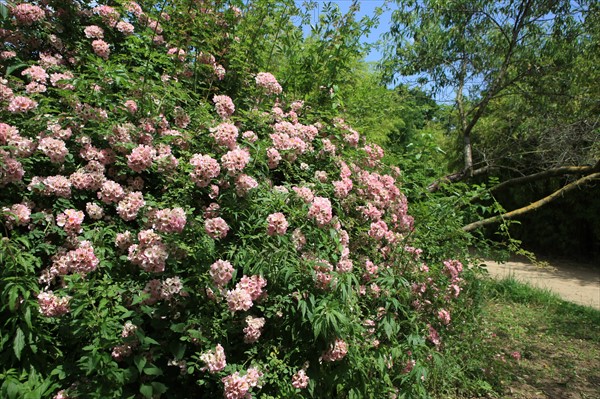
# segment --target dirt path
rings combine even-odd
[[[553,260],[546,262],[542,262],[542,266],[535,265],[527,260],[511,259],[511,261],[501,264],[491,261],[486,261],[487,269],[493,277],[500,278],[512,275],[518,280],[530,283],[541,288],[546,288],[556,293],[566,300],[600,309],[600,265],[586,264],[568,261]]]

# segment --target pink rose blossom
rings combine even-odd
[[[125,108],[132,114],[134,114],[137,112],[138,108],[137,103],[133,100],[126,100],[124,104]]]
[[[23,76],[29,76],[29,78],[33,81],[44,84],[47,80],[49,76],[45,69],[39,66],[34,65],[27,68],[21,72],[22,77]]]
[[[109,58],[110,53],[110,49],[108,43],[100,39],[99,39],[92,41],[92,47],[95,54],[102,58],[106,60]]]
[[[450,323],[451,319],[450,314],[447,310],[443,309],[438,312],[438,317],[443,324],[447,325]]]
[[[333,344],[331,344],[329,349],[322,356],[322,360],[328,362],[338,361],[342,359],[346,356],[348,350],[346,342],[340,339],[336,339]]]
[[[258,139],[258,137],[255,132],[251,131],[245,131],[242,135],[243,138],[249,142],[252,143],[256,142]]]
[[[211,265],[209,273],[214,283],[220,288],[224,288],[232,278],[234,269],[230,262],[222,260],[218,260]]]
[[[221,162],[222,166],[227,172],[229,176],[234,176],[243,170],[246,166],[250,160],[250,155],[247,149],[236,148],[228,152],[221,157]]]
[[[91,25],[84,28],[84,33],[87,38],[94,39],[103,39],[104,37],[104,33],[103,29],[95,25]]]
[[[52,291],[43,291],[38,294],[38,304],[40,309],[40,313],[47,317],[56,317],[61,316],[69,312],[69,302],[71,297],[67,296],[59,297],[55,295]]]
[[[131,24],[127,22],[123,21],[119,21],[116,26],[117,30],[122,33],[126,35],[129,35],[133,34],[134,30],[134,26]]]
[[[8,111],[12,113],[22,113],[27,112],[36,108],[37,108],[37,102],[27,97],[21,96],[17,96],[12,98],[7,108]]]
[[[145,170],[151,167],[154,160],[157,154],[156,149],[150,146],[146,145],[140,145],[132,150],[131,154],[127,156],[127,164],[129,168],[136,172],[140,173]]]
[[[156,212],[154,219],[153,228],[160,232],[171,233],[173,232],[180,233],[182,232],[186,224],[186,216],[185,212],[182,208],[179,207],[171,209],[162,209]]]
[[[45,18],[45,14],[44,10],[39,7],[35,5],[25,3],[21,3],[12,8],[11,12],[15,17],[18,23],[23,24],[21,25],[29,26],[36,22],[43,20]]]
[[[292,376],[292,386],[297,389],[303,389],[307,387],[309,382],[309,378],[306,374],[305,370],[301,369],[296,373]]]
[[[255,79],[257,86],[263,89],[267,95],[278,94],[282,93],[282,86],[278,83],[276,79],[271,73],[262,72],[258,73]]]
[[[225,354],[224,349],[220,344],[217,344],[214,350],[201,354],[200,359],[207,365],[204,369],[209,371],[211,375],[224,369],[226,365],[226,358]]]
[[[308,213],[308,217],[316,220],[317,226],[322,227],[329,223],[332,218],[332,206],[330,200],[326,198],[322,197],[315,197],[312,202],[311,206]]]
[[[283,213],[278,212],[270,215],[267,218],[267,222],[268,224],[267,229],[267,233],[269,236],[278,235],[282,235],[286,233],[288,227],[288,223]]]
[[[66,233],[70,235],[78,234],[82,232],[81,226],[84,219],[84,212],[73,209],[68,209],[58,215],[57,214],[56,222],[58,226],[63,227]]]
[[[195,168],[190,174],[191,180],[196,183],[197,187],[205,187],[209,185],[211,180],[217,177],[220,173],[220,166],[217,161],[208,155],[195,154],[190,160],[190,164]]]
[[[205,222],[205,231],[211,238],[216,239],[221,239],[226,237],[229,230],[230,229],[226,222],[220,216],[215,218],[207,219]]]
[[[215,142],[219,145],[225,146],[231,150],[233,150],[236,146],[236,141],[239,133],[238,129],[235,125],[228,123],[222,123],[215,127],[210,129],[210,136],[214,138]]]
[[[235,182],[236,192],[238,196],[243,197],[251,190],[258,187],[258,182],[252,177],[245,174],[239,174],[236,178]]]
[[[141,208],[145,207],[145,201],[144,201],[142,192],[138,191],[134,191],[127,194],[118,204],[116,209],[118,214],[122,219],[126,221],[130,221],[136,219]]]
[[[249,292],[245,289],[237,286],[234,290],[227,291],[226,297],[229,310],[232,312],[239,311],[246,311],[250,309],[253,305],[252,297]]]
[[[235,106],[232,101],[230,97],[225,95],[214,95],[213,100],[217,113],[222,119],[226,119],[232,115],[235,111]]]
[[[245,333],[244,340],[245,343],[252,343],[257,342],[261,334],[261,330],[265,324],[265,319],[251,316],[246,316],[246,322],[247,326],[243,329],[244,335]]]
[[[125,197],[125,192],[123,188],[120,184],[115,182],[111,180],[106,180],[102,185],[100,190],[97,194],[98,198],[107,204],[118,202]]]
[[[273,169],[277,167],[282,159],[282,158],[279,152],[276,148],[268,148],[267,151],[267,155],[268,165],[270,169]]]
[[[6,207],[2,208],[2,213],[4,213],[4,217],[7,222],[8,228],[12,228],[12,226],[24,226],[28,225],[30,221],[31,209],[27,204],[20,203],[22,204],[15,204],[8,208]]]

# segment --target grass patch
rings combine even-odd
[[[511,278],[497,281],[484,279],[479,284],[483,297],[480,312],[472,322],[456,328],[456,335],[446,348],[447,358],[432,374],[434,390],[440,393],[439,398],[469,398],[484,397],[528,399],[557,398],[583,399],[600,397],[600,311],[561,300],[558,296],[547,290],[536,288]]]

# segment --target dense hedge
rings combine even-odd
[[[0,85],[0,220],[3,226],[0,245],[1,396],[73,398],[182,397],[406,397],[424,396],[432,353],[443,350],[445,333],[452,328],[454,309],[465,308],[461,262],[428,256],[428,248],[414,248],[412,218],[399,184],[400,170],[382,165],[383,149],[367,143],[344,121],[287,96],[273,75],[256,69],[251,73],[228,70],[229,60],[249,49],[236,48],[236,27],[245,14],[224,2],[115,2],[94,6],[75,1],[47,1],[2,5],[2,81]],[[226,96],[233,86],[239,98]]]

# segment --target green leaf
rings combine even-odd
[[[152,398],[153,392],[153,388],[151,385],[143,384],[142,384],[140,388],[140,393],[146,398]]]
[[[163,394],[164,393],[168,390],[167,386],[162,383],[158,382],[152,382],[151,384],[154,391],[155,392],[159,394]]]
[[[17,327],[17,330],[14,341],[13,345],[13,349],[16,357],[20,360],[22,351],[25,346],[25,337],[21,329]]]
[[[159,368],[153,365],[150,366],[143,369],[143,373],[147,375],[158,376],[163,374],[162,370]]]
[[[141,373],[143,369],[147,362],[147,360],[144,356],[138,355],[134,357],[134,363],[137,368],[139,373]]]

